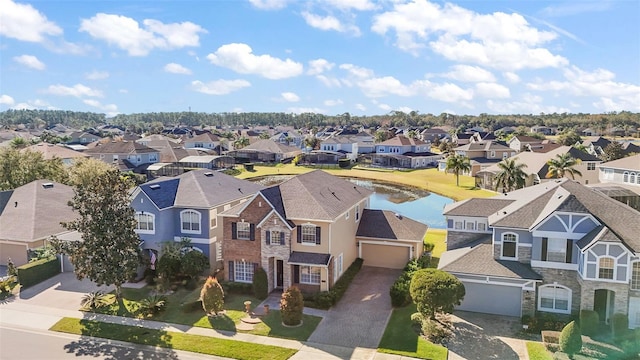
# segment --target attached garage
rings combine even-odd
[[[521,316],[522,292],[522,288],[518,286],[507,286],[503,285],[478,283],[465,281],[461,279],[465,287],[465,296],[461,305],[455,309],[461,310],[484,313],[519,317]]]
[[[364,242],[360,241],[361,252],[360,256],[364,261],[364,265],[368,266],[388,268],[401,269],[407,264],[411,257],[411,245],[397,246]]]
[[[7,265],[10,258],[16,266],[20,266],[28,263],[27,244],[11,243],[0,243],[0,265]]]

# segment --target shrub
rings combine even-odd
[[[8,259],[7,268],[7,275],[12,276],[17,276],[18,274],[17,269],[14,263],[11,258]]]
[[[313,296],[313,300],[317,308],[324,309],[329,309],[334,303],[334,297],[332,292],[328,291],[323,291],[318,293],[317,293]]]
[[[0,293],[10,293],[12,289],[12,285],[14,284],[16,280],[16,276],[8,276],[8,277],[2,280],[0,280]]]
[[[180,272],[185,276],[189,278],[194,278],[203,273],[207,269],[209,268],[209,261],[208,257],[199,251],[192,250],[185,253],[180,259]]]
[[[349,167],[350,163],[350,159],[343,158],[338,160],[338,164],[340,168],[345,168]]]
[[[243,295],[252,295],[253,291],[252,284],[245,283],[231,282],[225,282],[221,284],[223,287],[224,291],[229,293]]]
[[[451,331],[441,323],[435,320],[429,319],[425,319],[422,323],[422,332],[425,337],[430,341],[434,343],[441,343],[445,340],[451,335]]]
[[[577,353],[581,350],[582,346],[582,341],[580,327],[575,321],[572,321],[564,327],[561,332],[559,340],[560,350],[565,353],[571,358],[573,358],[573,355]]]
[[[284,291],[280,303],[280,310],[282,318],[282,322],[286,325],[292,326],[299,325],[302,321],[304,302],[302,294],[298,288],[294,286],[291,286]]]
[[[154,315],[158,313],[164,309],[166,305],[167,298],[163,295],[150,295],[150,296],[140,301],[141,309],[144,312],[149,315]]]
[[[423,247],[423,251],[426,253],[428,253],[432,252],[435,247],[435,244],[430,242],[426,242]]]
[[[156,272],[157,271],[150,268],[146,268],[144,272],[144,278],[147,285],[155,285]]]
[[[620,313],[615,313],[612,317],[611,322],[611,326],[612,334],[613,338],[617,340],[621,338],[625,335],[628,330],[628,319],[627,315]]]
[[[254,273],[252,284],[253,293],[256,298],[263,300],[268,297],[268,277],[266,271],[262,267],[258,267]]]
[[[429,268],[416,271],[412,278],[410,285],[410,292],[412,300],[417,306],[418,311],[422,313],[425,317],[434,318],[437,312],[451,313],[455,305],[460,304],[465,295],[465,289],[463,284],[454,276],[441,270]]]
[[[587,336],[591,336],[595,335],[598,329],[599,319],[598,313],[596,311],[588,310],[580,310],[579,318],[580,320],[580,327],[583,334]]]
[[[424,266],[424,261],[416,259],[411,259],[405,266],[401,274],[391,287],[390,294],[392,306],[397,307],[403,307],[411,303],[410,286],[411,278],[416,271],[429,266]]]
[[[206,281],[201,290],[200,297],[202,302],[202,306],[206,314],[216,315],[223,310],[224,302],[224,294],[222,286],[220,285],[215,277],[208,277]]]
[[[60,273],[60,262],[57,256],[45,259],[37,260],[18,267],[18,280],[23,287],[28,287],[34,285],[52,277]]]
[[[321,292],[317,293],[309,299],[308,297],[306,303],[310,306],[322,309],[328,309],[339,301],[346,291],[349,285],[362,267],[363,259],[357,258],[349,267],[335,284],[330,291]]]
[[[94,310],[104,306],[108,304],[105,294],[101,291],[94,291],[96,292],[91,292],[83,296],[81,300],[81,307],[86,310]]]
[[[423,316],[420,312],[416,312],[411,315],[410,319],[413,325],[419,325],[421,326],[424,320],[424,318]]]

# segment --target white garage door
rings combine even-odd
[[[456,308],[459,310],[520,317],[521,315],[521,303],[522,289],[518,287],[476,283],[467,282],[463,281],[466,293],[462,304]]]
[[[364,266],[385,267],[383,268],[403,269],[409,260],[410,248],[403,246],[397,246],[378,244],[361,243],[361,256],[364,261]]]

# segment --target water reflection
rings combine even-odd
[[[422,189],[400,185],[369,180],[355,179],[347,179],[355,184],[369,189],[375,192],[370,199],[370,208],[388,210],[398,213],[402,215],[424,223],[433,228],[446,228],[446,222],[442,213],[443,209],[445,205],[453,202],[453,200],[446,197],[431,193]],[[279,175],[277,176],[269,176],[254,180],[252,180],[264,186],[271,186],[283,182],[293,176]]]

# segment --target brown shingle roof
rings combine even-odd
[[[289,146],[267,139],[263,139],[249,145],[239,150],[240,151],[245,151],[249,150],[254,151],[274,153],[281,153],[281,154],[294,152],[301,151],[299,147]]]
[[[453,216],[459,215],[462,216],[478,216],[485,217],[490,215],[505,207],[515,201],[511,199],[489,198],[474,198],[463,201],[447,205],[442,215]]]
[[[619,159],[600,164],[600,168],[611,168],[625,170],[633,170],[640,171],[640,154],[626,157]]]
[[[42,153],[44,159],[49,160],[55,158],[66,159],[86,157],[90,157],[91,156],[77,151],[72,150],[63,146],[44,143],[40,143],[27,147],[22,150],[27,151],[31,151],[38,152]]]
[[[233,200],[252,195],[256,193],[264,187],[258,184],[245,180],[239,179],[229,175],[219,172],[213,172],[209,170],[194,170],[179,176],[180,181],[175,198],[174,206],[183,207],[198,207],[209,208],[223,204]]]
[[[402,135],[399,135],[395,137],[378,144],[379,145],[403,146],[412,145],[425,145],[427,144],[423,141],[418,139],[408,138],[407,137]]]
[[[421,241],[428,228],[427,225],[409,218],[402,216],[397,216],[392,211],[384,210],[380,210],[364,209],[356,235],[360,237],[379,238],[391,240],[412,240]]]
[[[115,142],[110,142],[98,145],[92,148],[87,149],[84,153],[95,154],[131,154],[154,153],[159,151],[151,148],[137,142],[131,141],[119,141]]]

